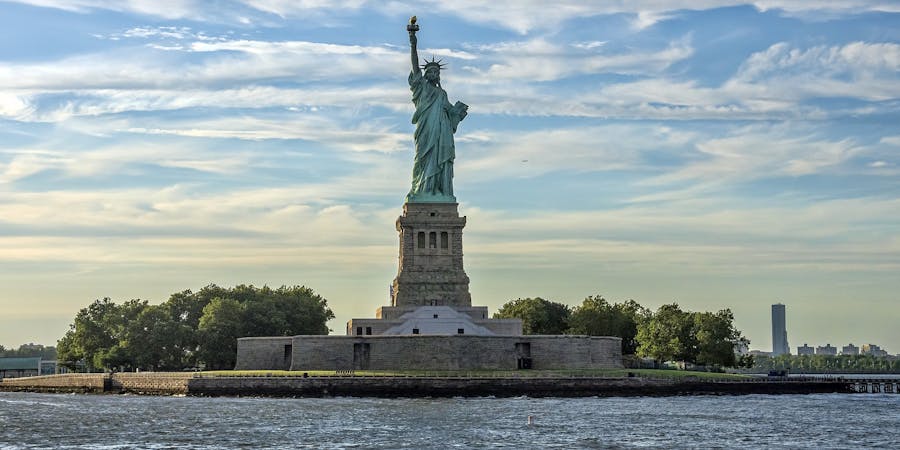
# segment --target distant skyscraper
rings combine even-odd
[[[786,327],[785,310],[785,305],[779,303],[772,305],[772,335],[773,349],[772,354],[775,356],[783,354],[790,354],[789,344],[788,344]]]

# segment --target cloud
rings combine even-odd
[[[8,163],[0,164],[0,183],[11,183],[33,175],[48,171],[59,171],[64,177],[79,178],[99,177],[134,169],[133,166],[151,166],[185,168],[203,172],[222,174],[233,174],[245,171],[253,165],[247,153],[234,153],[226,155],[196,146],[188,148],[183,144],[169,145],[141,144],[130,143],[104,146],[98,149],[84,150],[73,148],[62,150],[52,149],[27,149],[2,152],[10,155]]]
[[[36,6],[55,8],[84,13],[94,10],[108,10],[171,19],[188,19],[202,21],[221,21],[242,25],[256,22],[267,23],[270,14],[285,19],[303,18],[319,20],[325,23],[340,14],[369,8],[391,16],[402,15],[409,11],[436,11],[457,16],[469,22],[509,29],[524,34],[534,30],[552,30],[571,19],[604,15],[623,14],[634,15],[633,26],[640,30],[671,17],[673,13],[685,10],[705,10],[744,5],[751,5],[762,11],[774,10],[803,18],[812,18],[853,15],[876,11],[883,12],[900,12],[900,6],[888,0],[717,0],[684,0],[661,2],[657,0],[636,0],[625,2],[586,2],[579,0],[556,0],[551,7],[539,0],[493,1],[461,0],[450,3],[440,0],[397,1],[351,0],[330,1],[308,0],[300,1],[278,0],[238,0],[218,2],[216,8],[209,8],[205,3],[194,0],[173,0],[162,3],[150,0],[9,0]]]
[[[389,86],[370,82],[378,78],[398,79],[407,55],[391,47],[369,47],[294,41],[274,42],[239,40],[216,41],[206,40],[179,44],[163,54],[146,55],[149,50],[78,56],[52,62],[11,65],[0,68],[0,82],[19,93],[4,96],[2,115],[23,120],[60,121],[72,116],[177,109],[193,107],[250,108],[309,106],[325,105],[356,108],[360,105],[383,106],[396,111],[409,111],[407,90],[393,81]],[[691,53],[685,41],[672,43],[668,49],[656,52],[608,55],[597,52],[603,47],[595,43],[578,47],[556,45],[540,39],[516,43],[512,42],[476,49],[489,55],[459,50],[435,51],[438,55],[477,63],[481,60],[500,61],[488,70],[471,67],[467,76],[464,70],[451,73],[450,80],[461,94],[473,90],[485,96],[485,90],[477,87],[487,82],[495,85],[484,104],[484,112],[524,112],[523,103],[541,115],[576,113],[590,115],[592,108],[572,103],[578,98],[564,101],[542,94],[522,85],[510,86],[503,82],[510,80],[526,82],[600,72],[658,71]],[[334,84],[368,79],[367,86],[355,88]],[[204,55],[201,60],[184,60],[171,53]],[[562,64],[562,60],[582,57],[583,65]],[[536,55],[531,52],[542,47],[545,52]],[[137,34],[156,35],[146,30]],[[310,87],[297,88],[298,83]]]
[[[900,147],[900,135],[896,135],[892,136],[887,136],[880,139],[881,143]]]
[[[841,46],[818,46],[803,50],[794,48],[785,43],[774,44],[765,51],[752,54],[740,67],[736,76],[726,84],[725,88],[737,92],[755,90],[759,93],[774,98],[849,97],[878,101],[900,97],[900,80],[895,76],[900,69],[900,45],[892,43],[876,43],[854,42]]]
[[[567,0],[555,1],[551,7],[539,0],[526,0],[485,2],[477,0],[462,0],[451,4],[438,0],[424,0],[435,8],[445,13],[457,15],[468,21],[510,29],[525,34],[534,30],[550,30],[558,28],[565,21],[577,18],[617,14],[635,14],[633,25],[636,29],[644,29],[658,22],[672,17],[673,13],[685,10],[705,10],[750,4],[760,10],[778,10],[802,17],[821,15],[851,15],[874,11],[891,12],[900,12],[900,7],[896,3],[883,0],[850,0],[846,1],[818,0],[683,0],[661,2],[657,0],[635,0],[624,2],[586,2],[578,0]]]
[[[190,27],[184,27],[165,26],[161,27],[138,27],[129,29],[122,33],[111,36],[118,38],[122,37],[127,38],[161,38],[184,39],[190,37],[197,38],[196,34],[192,33]]]
[[[643,30],[652,26],[659,22],[671,19],[675,15],[667,14],[657,11],[639,11],[632,23],[632,27],[638,30]]]
[[[466,44],[460,49],[432,49],[439,56],[455,60],[455,69],[447,75],[447,84],[460,99],[476,96],[483,100],[472,112],[521,115],[646,118],[813,119],[878,113],[893,108],[887,101],[900,97],[900,44],[855,42],[844,45],[798,48],[782,42],[749,56],[731,78],[714,87],[670,71],[673,65],[691,60],[694,50],[689,33],[661,48],[619,52],[598,41],[559,43],[542,37],[484,45]],[[0,84],[8,89],[0,95],[0,116],[19,120],[60,121],[72,116],[179,109],[194,107],[245,108],[333,106],[339,108],[384,107],[394,111],[409,111],[406,89],[397,84],[408,62],[406,50],[388,45],[354,45],[304,41],[268,41],[209,36],[185,27],[136,27],[119,34],[129,39],[150,40],[149,47],[127,47],[108,53],[81,55],[48,62],[8,64],[0,68]],[[552,81],[562,82],[575,76],[626,75],[626,81],[597,83],[595,89],[567,90],[564,85],[547,85]],[[816,99],[851,98],[873,104],[825,108],[816,104]],[[362,84],[366,87],[348,88],[347,84]],[[379,80],[392,79],[390,85]]]
[[[533,250],[531,258],[559,260],[551,256],[554,247],[567,257],[577,258],[571,264],[587,263],[605,252],[604,260],[612,259],[630,265],[634,263],[671,265],[690,264],[714,269],[719,264],[730,266],[725,270],[759,269],[759,264],[775,264],[797,270],[816,265],[834,270],[866,265],[868,257],[880,271],[900,268],[900,241],[893,236],[892,227],[877,225],[898,223],[898,199],[859,198],[827,200],[798,204],[789,198],[773,198],[764,204],[736,206],[733,199],[721,193],[709,193],[701,198],[648,205],[630,204],[606,210],[512,211],[469,210],[468,215],[478,218],[478,246],[494,244],[489,252],[507,256],[527,256],[527,244],[534,243],[544,256],[536,258]]]
[[[655,51],[633,51],[625,53],[608,53],[603,51],[603,46],[596,43],[576,45],[562,45],[549,42],[544,38],[479,46],[479,50],[485,53],[483,60],[492,61],[488,69],[470,68],[474,78],[494,82],[514,79],[541,82],[561,79],[576,75],[606,73],[633,74],[652,74],[661,72],[676,62],[689,58],[693,53],[689,36],[669,43],[666,49]]]
[[[900,44],[855,42],[842,45],[799,48],[783,43],[774,44],[766,50],[750,55],[732,77],[715,86],[668,72],[668,66],[690,57],[692,50],[686,38],[672,43],[666,50],[625,55],[577,56],[578,61],[586,61],[582,68],[560,62],[576,55],[565,55],[562,49],[541,39],[519,43],[483,47],[485,53],[496,52],[499,61],[486,72],[476,68],[470,70],[476,77],[463,76],[462,85],[454,90],[461,96],[477,94],[483,99],[486,112],[523,115],[549,115],[662,119],[690,119],[771,120],[798,119],[821,120],[838,117],[868,115],[896,111],[893,100],[900,98],[900,79],[895,75],[900,69]],[[552,80],[578,73],[638,73],[644,78],[599,84],[596,88],[570,92],[559,86],[547,87],[526,80]],[[822,106],[817,102],[834,98],[850,99],[868,103],[864,106]],[[517,85],[492,84],[497,80],[518,81]],[[492,85],[492,89],[477,89],[484,85]],[[506,61],[502,56],[506,51],[510,56]]]
[[[31,113],[32,109],[27,99],[21,95],[8,92],[4,92],[0,91],[0,117],[6,117],[16,119],[25,117]]]
[[[369,2],[365,0],[304,0],[300,1],[290,0],[244,0],[244,3],[258,10],[270,13],[275,14],[281,17],[289,17],[309,13],[310,11],[323,10],[341,11],[342,10],[354,10],[359,9]]]
[[[658,171],[644,160],[649,154],[675,153],[697,138],[692,132],[676,131],[664,126],[651,124],[625,125],[610,125],[545,129],[528,132],[484,132],[477,134],[477,143],[469,144],[463,139],[460,145],[464,148],[478,147],[479,151],[470,154],[459,162],[460,168],[457,172],[463,181],[485,181],[508,178],[533,178],[550,173],[595,172],[626,170]]]
[[[322,85],[306,88],[286,88],[250,85],[242,88],[217,90],[209,89],[131,89],[125,90],[103,89],[90,89],[80,90],[63,103],[51,101],[52,97],[61,94],[35,92],[21,95],[22,105],[14,118],[23,121],[64,121],[77,116],[97,116],[130,112],[159,112],[195,108],[238,109],[263,109],[280,108],[296,112],[322,112],[323,108],[359,109],[361,104],[370,107],[382,106],[397,111],[409,112],[411,108],[406,90],[395,85],[374,83],[368,86],[354,88],[343,85]],[[236,114],[247,114],[240,111]]]
[[[196,87],[201,85],[239,83],[277,79],[291,79],[298,82],[350,80],[396,74],[408,57],[405,53],[379,46],[370,47],[303,42],[271,42],[238,40],[222,42],[195,41],[190,47],[193,51],[209,54],[198,62],[184,60],[170,52],[156,52],[151,59],[146,53],[127,50],[110,53],[76,56],[46,63],[11,64],[0,67],[0,83],[8,89],[33,90],[119,89]]]
[[[200,6],[196,0],[170,0],[163,2],[152,0],[8,0],[31,5],[53,8],[82,13],[100,9],[154,16],[169,19],[183,18],[193,16],[199,12]]]
[[[0,184],[5,183],[9,183],[41,172],[47,170],[58,168],[64,166],[70,162],[67,158],[50,151],[23,151],[12,157],[8,163],[0,163]]]
[[[851,15],[872,12],[900,12],[900,7],[894,2],[882,0],[848,0],[844,1],[822,0],[754,0],[745,3],[751,4],[761,11],[780,10],[791,15],[809,18],[815,18],[814,13],[825,14],[828,18],[838,15]]]
[[[508,133],[480,131],[457,141],[467,156],[458,160],[457,175],[461,183],[486,183],[530,179],[555,174],[566,174],[619,172],[630,174],[632,197],[620,201],[635,203],[654,203],[702,198],[716,192],[729,191],[762,180],[785,180],[812,175],[849,176],[854,175],[891,177],[893,155],[880,143],[863,144],[858,139],[844,136],[834,137],[827,125],[789,122],[732,126],[724,130],[685,126],[671,127],[663,123],[645,122],[562,128]],[[832,195],[841,190],[837,187],[819,195]],[[867,167],[883,170],[872,174]],[[466,151],[477,147],[477,152]]]
[[[305,267],[311,259],[319,263],[379,264],[397,252],[391,225],[397,207],[385,208],[365,203],[322,202],[303,186],[204,192],[198,186],[176,185],[163,188],[142,188],[111,191],[55,191],[11,194],[0,206],[0,227],[7,237],[0,238],[0,262],[31,261],[93,263],[240,266],[271,258]],[[821,201],[800,205],[775,197],[764,205],[736,207],[728,196],[712,195],[699,199],[651,205],[629,204],[609,210],[507,211],[466,206],[466,214],[478,224],[468,232],[468,251],[505,267],[523,258],[563,267],[591,263],[597,257],[621,267],[702,267],[713,271],[804,270],[812,268],[838,271],[865,265],[871,270],[891,271],[900,268],[900,242],[893,234],[894,227],[878,225],[897,223],[900,203],[897,199],[856,198]],[[371,233],[372,229],[384,229],[385,233]]]
[[[355,151],[373,151],[392,152],[406,149],[410,140],[409,134],[392,131],[392,127],[382,127],[375,124],[362,123],[352,125],[313,115],[292,114],[278,119],[262,119],[245,116],[241,117],[201,120],[195,121],[188,120],[169,125],[165,128],[130,127],[118,130],[122,132],[156,135],[167,135],[210,138],[230,138],[246,140],[286,139],[301,139],[319,143],[340,149]]]
[[[697,188],[707,190],[729,184],[758,179],[799,176],[838,171],[841,166],[866,149],[849,138],[830,140],[813,131],[805,130],[803,126],[788,122],[780,125],[752,125],[732,131],[729,136],[700,139],[695,144],[697,153],[685,164],[666,174],[646,180],[646,182],[656,184],[682,183],[686,181],[697,183],[689,189],[688,195],[697,195]]]
[[[766,50],[750,55],[734,76],[719,86],[704,86],[694,80],[678,81],[666,77],[614,84],[604,87],[596,94],[587,93],[587,100],[614,104],[640,115],[644,113],[651,117],[683,117],[774,118],[800,118],[823,119],[827,117],[861,113],[853,109],[833,108],[827,111],[811,103],[817,99],[850,98],[863,101],[878,102],[900,98],[900,80],[895,76],[900,67],[900,45],[889,43],[871,43],[855,42],[841,46],[818,46],[807,49],[797,49],[785,43],[774,44]],[[889,103],[867,112],[893,109]]]

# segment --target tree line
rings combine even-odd
[[[900,358],[878,357],[871,355],[780,355],[775,357],[765,356],[757,356],[752,368],[753,372],[765,373],[771,370],[786,370],[796,373],[900,373]]]
[[[30,343],[21,345],[16,349],[8,349],[1,345],[0,346],[0,357],[17,358],[24,358],[39,357],[44,360],[57,360],[57,352],[55,346],[46,346],[39,344]]]
[[[230,369],[235,365],[237,339],[246,336],[282,336],[328,334],[327,321],[335,317],[326,300],[305,286],[283,286],[276,289],[243,285],[225,288],[213,284],[194,292],[190,290],[174,293],[162,304],[152,305],[146,300],[135,299],[117,303],[108,298],[98,299],[78,312],[65,335],[58,341],[56,349],[60,363],[73,368],[79,365],[90,371],[111,370],[150,370],[169,371],[189,368]],[[654,312],[631,300],[612,304],[599,295],[586,298],[581,305],[574,307],[540,298],[517,299],[506,303],[494,314],[494,318],[521,318],[524,334],[571,334],[621,337],[623,354],[652,358],[661,361],[680,361],[709,366],[734,367],[748,362],[736,359],[734,348],[750,343],[734,326],[732,312],[727,309],[714,313],[684,311],[675,303],[664,305]]]
[[[276,289],[243,285],[227,288],[212,284],[194,292],[187,290],[173,294],[163,304],[151,305],[146,300],[134,299],[118,304],[108,298],[98,299],[77,313],[67,332],[57,343],[58,358],[63,365],[74,367],[81,362],[88,371],[115,370],[153,370],[168,371],[188,368],[231,369],[235,365],[237,338],[247,336],[287,336],[307,334],[328,334],[326,322],[335,317],[324,298],[305,286],[283,286]]]
[[[611,303],[599,295],[585,298],[581,305],[574,307],[540,298],[521,298],[506,303],[494,314],[493,318],[519,318],[523,320],[523,333],[528,334],[568,334],[602,336],[614,336],[622,338],[622,354],[653,358],[658,361],[681,361],[699,365],[729,367],[752,365],[752,359],[739,358],[735,353],[736,347],[749,345],[749,341],[734,326],[734,315],[729,309],[712,312],[694,312],[682,310],[677,303],[662,305],[654,312],[631,300],[620,303]]]

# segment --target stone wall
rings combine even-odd
[[[474,319],[473,322],[477,325],[482,326],[490,330],[497,335],[510,335],[521,336],[523,323],[521,319],[515,318],[508,319]]]
[[[641,380],[620,378],[509,378],[403,377],[259,377],[237,377],[233,378],[198,378],[191,381],[190,388],[191,395],[205,395],[210,396],[227,395],[280,396],[319,397],[332,396],[371,397],[444,397],[467,396],[495,396],[502,397],[527,395],[536,397],[547,396],[565,396],[610,395],[643,395],[648,391],[640,388],[649,385]]]
[[[853,393],[851,380],[769,380],[762,378],[739,382],[716,382],[659,380],[632,378],[576,377],[368,377],[346,376],[312,377],[214,377],[180,373],[126,373],[120,374],[71,374],[25,378],[0,382],[0,391],[123,393],[165,395],[182,394],[208,396],[220,395],[243,396],[299,396],[312,397],[335,396],[374,397],[503,396],[633,396],[777,394]],[[114,389],[110,380],[117,378],[121,388]]]
[[[196,375],[190,372],[181,373],[177,372],[146,372],[138,373],[124,372],[122,373],[115,373],[110,375],[111,382],[108,390],[112,392],[123,392],[139,394],[187,394],[188,390],[188,381]]]
[[[12,379],[4,379],[0,385],[0,390],[7,391],[21,391],[94,393],[126,393],[167,395],[188,393],[188,381],[197,375],[191,372],[153,372],[133,373],[109,373],[67,374],[40,376]]]
[[[357,397],[421,397],[494,396],[498,397],[521,396],[539,397],[630,396],[718,395],[778,394],[853,393],[848,382],[835,380],[770,382],[766,380],[755,382],[711,382],[651,380],[636,378],[603,378],[599,377],[581,378],[562,377],[542,378],[388,377],[257,377],[259,378],[237,377],[233,378],[195,378],[190,381],[190,395],[228,395],[310,397],[342,396]]]
[[[108,384],[108,378],[107,374],[97,373],[89,374],[70,374],[37,376],[22,378],[11,378],[3,379],[0,383],[0,389],[7,391],[26,390],[24,391],[99,393],[104,392]]]
[[[251,370],[265,367],[264,368],[270,370],[288,370],[291,366],[291,355],[294,351],[290,348],[284,346],[292,346],[294,337],[251,337],[238,339],[237,359],[235,370]],[[285,350],[288,350],[288,358],[285,357]]]
[[[621,339],[614,337],[562,336],[480,336],[462,335],[440,336],[418,335],[374,336],[295,336],[292,340],[291,370],[467,370],[520,369],[524,358],[533,369],[588,369],[621,367]],[[238,342],[238,359],[236,368],[242,370],[266,370],[281,369],[283,362],[264,356],[284,352],[285,338],[240,338]]]

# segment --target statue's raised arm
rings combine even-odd
[[[417,19],[416,16],[412,16],[407,26],[407,30],[409,34],[409,37],[411,49],[411,55],[412,71],[416,72],[420,71],[419,66],[417,50],[417,38],[415,33],[419,30],[419,26],[416,23]]]
[[[411,189],[407,197],[407,202],[456,202],[452,184],[455,147],[453,136],[459,123],[466,117],[468,106],[461,102],[450,103],[440,81],[440,74],[443,62],[433,59],[424,61],[424,65],[420,66],[417,50],[417,40],[416,33],[419,29],[414,15],[407,26],[410,39],[412,69],[409,75],[409,83],[415,108],[412,123],[416,125],[414,137],[416,146]]]

